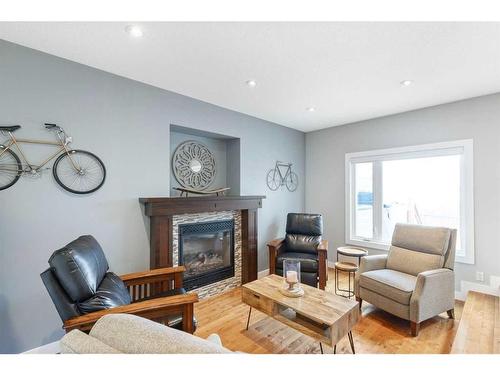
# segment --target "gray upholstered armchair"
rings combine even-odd
[[[397,224],[395,228],[390,249],[388,254],[368,256],[361,259],[360,269],[356,276],[355,283],[356,298],[360,304],[364,300],[394,315],[410,321],[412,335],[417,336],[421,322],[445,311],[450,318],[454,318],[454,268],[456,237],[456,230],[447,228],[404,224]]]

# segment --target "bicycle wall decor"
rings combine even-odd
[[[57,157],[52,168],[54,179],[63,189],[76,194],[88,194],[97,190],[105,183],[106,171],[104,164],[96,155],[84,150],[74,150],[69,147],[72,140],[61,127],[55,124],[45,124],[45,128],[50,131],[55,131],[58,142],[24,139],[16,138],[13,133],[22,127],[18,125],[8,126],[0,126],[0,132],[8,137],[7,141],[0,145],[0,190],[7,189],[16,183],[21,176],[39,176],[47,163]],[[20,145],[21,143],[57,146],[57,151],[39,164],[31,164],[28,160]],[[22,158],[22,162],[17,153],[13,151],[13,145]]]
[[[298,186],[298,177],[296,173],[291,170],[292,163],[286,163],[277,161],[274,168],[269,171],[267,175],[267,184],[269,188],[274,191],[283,186],[285,186],[290,192],[294,192]]]

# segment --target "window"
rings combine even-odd
[[[349,244],[385,250],[389,248],[395,223],[407,223],[457,228],[457,242],[456,261],[474,264],[473,162],[473,140],[458,141],[373,151],[346,154],[346,242]]]

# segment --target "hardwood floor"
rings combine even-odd
[[[461,322],[457,331],[451,352],[455,354],[467,354],[471,353],[478,354],[500,354],[500,297],[476,292],[469,292],[463,309]]]
[[[320,353],[319,343],[291,328],[253,309],[250,324],[249,331],[245,330],[249,307],[241,302],[241,289],[238,288],[219,296],[204,300],[195,305],[195,314],[198,321],[198,327],[195,335],[205,338],[212,333],[216,333],[220,335],[224,346],[231,350],[249,353],[291,353],[295,354]],[[455,320],[448,319],[445,313],[422,323],[419,336],[415,338],[410,335],[409,322],[393,316],[363,301],[362,318],[353,330],[356,353],[363,354],[390,353],[424,353],[428,354],[437,353],[449,353],[454,339],[464,303],[457,301],[455,308]],[[351,354],[348,338],[344,337],[337,346],[337,354]],[[327,290],[334,291],[334,274],[330,269]],[[333,349],[324,346],[324,353],[333,353]]]

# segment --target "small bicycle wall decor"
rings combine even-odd
[[[50,131],[55,131],[58,142],[24,139],[16,138],[13,133],[22,127],[18,125],[8,126],[0,126],[0,132],[10,138],[0,145],[0,190],[7,189],[16,183],[21,176],[40,176],[44,166],[52,160],[57,157],[52,168],[54,178],[60,186],[71,193],[80,194],[88,194],[97,190],[105,183],[106,171],[104,164],[96,155],[84,150],[72,150],[69,146],[72,140],[61,127],[54,124],[45,124],[45,128]],[[21,143],[57,146],[57,151],[39,164],[31,164],[20,146]],[[23,163],[17,153],[12,150],[14,145],[23,161]]]
[[[267,184],[270,190],[276,191],[279,188],[284,185],[290,192],[294,192],[298,186],[298,177],[296,173],[291,170],[292,163],[286,163],[277,161],[274,168],[269,171],[267,175]]]

